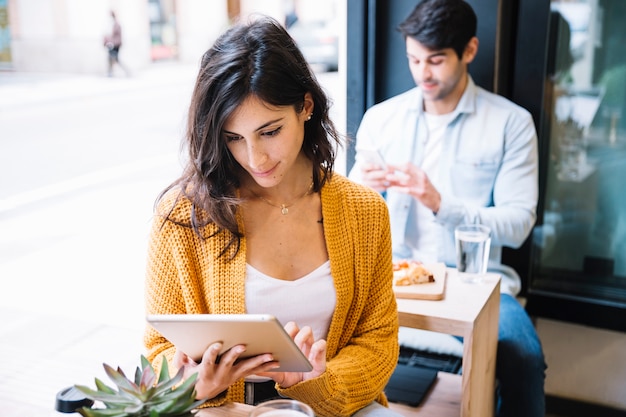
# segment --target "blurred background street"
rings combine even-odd
[[[52,415],[56,391],[76,383],[93,386],[94,375],[108,381],[102,369],[103,361],[132,374],[143,351],[141,340],[144,323],[143,284],[147,237],[155,196],[178,175],[181,168],[180,142],[184,129],[186,112],[197,69],[195,65],[165,62],[154,64],[130,77],[109,78],[96,75],[71,75],[0,72],[0,280],[3,288],[0,295],[0,408],[7,417]],[[335,101],[332,112],[336,123],[343,129],[345,113],[344,88],[337,72],[318,73],[320,81]]]
[[[232,22],[259,12],[274,17],[292,32],[334,103],[330,113],[341,132],[345,131],[345,83],[339,49],[345,47],[345,27],[339,29],[336,22],[345,22],[346,3],[342,0],[301,1],[297,0],[217,0],[203,3],[180,0],[144,0],[136,2],[113,0],[61,3],[0,0],[0,285],[0,408],[4,417],[54,416],[55,393],[74,384],[94,385],[94,376],[110,383],[102,368],[103,362],[133,374],[143,350],[144,308],[143,288],[147,242],[154,202],[159,192],[179,176],[181,168],[180,142],[184,133],[187,110],[201,55]],[[109,67],[110,52],[104,40],[111,39],[117,25],[121,26],[120,66]],[[345,172],[345,158],[341,154],[336,170]]]

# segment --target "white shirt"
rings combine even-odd
[[[434,215],[430,209],[420,204],[415,204],[410,207],[410,211],[407,227],[407,245],[412,251],[410,259],[417,260],[426,263],[433,263],[438,261],[438,247],[434,242],[438,242],[440,231]],[[423,137],[424,155],[421,166],[435,187],[439,188],[439,173],[438,166],[447,125],[453,120],[454,113],[439,115],[424,113],[428,134]]]
[[[434,218],[439,228],[436,239],[429,244],[436,246],[438,261],[455,267],[454,226],[463,223],[480,223],[489,226],[492,231],[489,270],[503,273],[502,291],[516,295],[521,287],[521,280],[513,269],[501,264],[502,246],[519,247],[529,235],[535,222],[538,196],[538,156],[536,131],[532,117],[528,111],[506,99],[476,86],[471,78],[446,128],[437,162],[437,188],[441,196],[440,209]],[[361,182],[361,163],[358,152],[359,148],[379,149],[388,164],[398,165],[409,162],[421,167],[428,158],[424,137],[428,136],[421,89],[417,87],[371,107],[364,115],[358,130],[356,163],[350,173],[350,179]],[[420,205],[412,196],[389,189],[385,195],[390,214],[394,258],[412,257],[411,238],[415,236],[411,221],[415,222],[413,205]]]
[[[294,321],[300,328],[307,325],[312,328],[315,340],[326,338],[336,303],[336,294],[333,279],[330,272],[330,260],[326,262],[310,273],[294,281],[289,281],[277,279],[264,274],[247,263],[246,270],[247,274],[245,288],[246,311],[250,314],[270,314],[276,317],[283,326],[290,321]]]

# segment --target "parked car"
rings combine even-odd
[[[338,26],[335,20],[330,21],[308,20],[302,20],[298,19],[287,29],[296,42],[308,63],[315,69],[322,71],[337,71],[338,67],[339,44],[338,39]]]

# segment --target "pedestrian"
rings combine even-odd
[[[150,238],[146,283],[146,308],[148,314],[259,313],[275,315],[306,354],[314,369],[310,372],[269,372],[278,366],[268,354],[235,361],[246,350],[243,344],[232,348],[218,358],[220,343],[209,346],[199,364],[178,350],[152,327],[147,328],[144,339],[149,359],[158,367],[161,355],[167,356],[171,369],[184,368],[186,377],[198,372],[197,398],[209,398],[208,405],[217,406],[229,401],[251,403],[250,392],[268,399],[278,396],[299,400],[311,406],[317,416],[399,416],[388,408],[384,390],[398,360],[398,314],[392,283],[393,272],[388,212],[383,198],[369,187],[359,185],[334,171],[335,153],[341,139],[329,117],[329,100],[295,43],[280,23],[266,16],[235,25],[222,34],[203,56],[191,100],[184,143],[189,155],[181,177],[163,191],[156,203],[154,222]],[[263,396],[262,389],[272,391]]]
[[[104,41],[104,45],[108,51],[108,76],[113,77],[114,65],[116,64],[128,75],[129,73],[126,67],[119,61],[119,52],[122,45],[122,31],[121,26],[118,21],[115,12],[111,10],[110,14],[112,23],[111,33],[105,36]]]
[[[531,320],[515,297],[521,289],[521,280],[515,271],[501,263],[501,246],[519,247],[528,236],[535,222],[538,193],[538,160],[536,131],[530,113],[512,102],[477,86],[468,72],[468,66],[477,55],[479,42],[476,36],[477,18],[470,5],[463,0],[423,0],[398,27],[405,40],[409,68],[417,87],[368,108],[357,131],[356,162],[349,177],[384,193],[390,212],[394,260],[412,259],[424,262],[442,262],[451,267],[455,266],[454,228],[461,223],[480,223],[491,227],[492,241],[489,269],[502,275],[496,372],[497,382],[497,416],[543,417],[545,409],[544,386],[546,366],[540,341]],[[379,150],[387,166],[368,161],[359,149]]]

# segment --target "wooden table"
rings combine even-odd
[[[435,383],[436,389],[432,390],[418,408],[406,405],[394,403],[389,404],[391,409],[406,417],[426,417],[430,416],[443,417],[460,417],[461,390],[460,377],[449,373],[440,372]],[[240,403],[228,403],[219,407],[200,409],[195,417],[247,417],[252,409],[252,406]]]
[[[462,376],[440,372],[433,387],[419,407],[412,407],[391,403],[389,407],[405,416],[470,417],[490,417],[494,415],[495,370],[500,293],[500,275],[488,274],[482,284],[467,284],[460,281],[456,270],[448,269],[446,288],[443,300],[436,301],[408,299],[398,299],[399,322],[401,326],[417,328],[464,337],[463,368]],[[252,406],[236,403],[230,403],[220,407],[201,409],[196,417],[247,417]]]
[[[494,415],[495,373],[500,294],[500,276],[496,274],[487,274],[483,283],[477,284],[462,283],[456,269],[447,269],[447,279],[444,299],[439,301],[398,299],[399,322],[401,326],[416,328],[464,337],[463,366],[462,376],[455,382],[458,386],[461,397],[460,408],[455,415],[465,417],[489,417]],[[437,381],[433,392],[437,391],[440,381]],[[428,405],[429,398],[425,398],[424,408]]]

